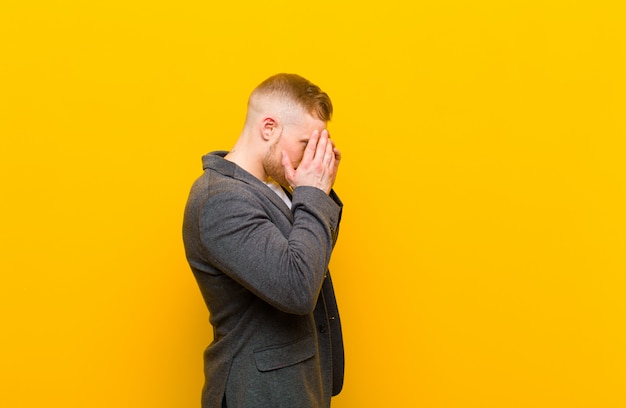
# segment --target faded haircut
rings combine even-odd
[[[251,101],[255,96],[268,95],[283,97],[295,103],[307,111],[308,113],[322,121],[327,122],[331,120],[333,109],[332,103],[329,96],[316,85],[299,75],[287,73],[279,73],[268,78],[256,87],[250,96]]]

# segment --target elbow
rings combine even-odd
[[[310,288],[303,289],[301,286],[298,290],[293,289],[285,292],[281,302],[277,307],[287,313],[298,315],[309,315],[315,310],[319,295],[319,290],[314,290]]]
[[[315,309],[317,302],[317,298],[313,299],[303,299],[299,301],[294,302],[290,305],[286,311],[288,313],[296,315],[307,315],[312,314]]]
[[[326,277],[327,267],[327,263],[323,263],[325,259],[311,259],[295,258],[299,261],[290,264],[288,270],[290,271],[280,283],[278,287],[279,303],[278,308],[287,313],[298,315],[308,315],[314,312],[317,305],[320,292],[323,282]]]

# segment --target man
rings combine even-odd
[[[279,74],[266,79],[250,95],[246,120],[239,138],[230,152],[212,152],[203,157],[204,174],[193,184],[185,211],[183,234],[187,258],[209,311],[214,333],[214,340],[205,351],[205,384],[202,395],[202,408],[308,408],[329,407],[331,396],[339,393],[343,383],[344,359],[341,326],[328,266],[340,223],[342,203],[332,190],[341,156],[325,128],[332,115],[332,105],[328,95],[306,79],[294,74]]]

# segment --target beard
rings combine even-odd
[[[271,145],[266,154],[263,160],[263,166],[266,174],[280,185],[285,188],[289,188],[290,186],[286,179],[284,169],[281,160],[281,155],[278,151],[278,144],[280,140],[280,135],[279,138]]]

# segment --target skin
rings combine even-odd
[[[302,186],[318,187],[328,195],[335,181],[341,156],[340,152],[331,140],[324,121],[318,119],[299,107],[279,100],[265,98],[250,108],[244,128],[236,144],[225,158],[237,164],[261,180],[266,181],[271,178],[287,189]]]

